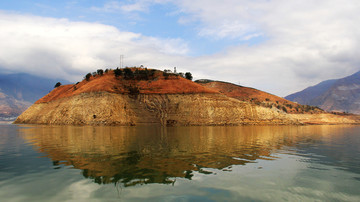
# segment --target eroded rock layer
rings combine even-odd
[[[135,95],[108,93],[107,92],[94,92],[90,93],[84,93],[70,97],[59,99],[45,103],[37,103],[33,105],[20,116],[14,123],[39,124],[63,124],[86,125],[127,125],[150,124],[173,125],[230,125],[253,124],[295,124],[299,122],[286,113],[240,101],[221,94],[212,94],[208,93],[198,94],[141,94]]]

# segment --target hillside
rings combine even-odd
[[[318,106],[323,109],[327,111],[341,112],[345,112],[357,114],[360,114],[360,71],[352,75],[341,79],[331,80],[325,81],[297,93],[295,93],[286,97],[287,99],[303,104],[308,104]]]
[[[186,79],[176,74],[167,73],[157,70],[151,70],[136,68],[128,69],[105,71],[105,73],[92,76],[88,74],[83,81],[73,85],[66,85],[58,87],[35,103],[18,118],[14,123],[59,124],[98,125],[134,125],[143,124],[180,125],[230,125],[267,123],[282,124],[288,124],[297,122],[285,113],[244,102],[226,96],[213,89],[208,88]]]
[[[120,94],[134,94],[132,95],[141,94],[183,94],[206,93],[218,93],[217,91],[206,88],[193,82],[175,74],[168,73],[164,74],[162,71],[156,70],[147,70],[138,68],[133,70],[132,76],[126,77],[128,76],[123,75],[116,77],[113,70],[110,71],[101,75],[90,76],[88,80],[85,79],[77,84],[65,85],[58,87],[42,98],[35,102],[38,103],[43,103],[53,101],[62,98],[69,97],[83,93],[98,92],[106,92]]]
[[[283,111],[287,113],[295,114],[300,113],[300,114],[307,113],[324,113],[321,109],[311,106],[301,105],[277,96],[252,88],[241,86],[226,82],[219,81],[203,80],[198,80],[194,81],[206,87],[216,90],[225,95],[239,100],[248,102],[265,107],[272,108],[276,108]]]
[[[318,124],[359,123],[358,117],[346,117],[329,114],[322,114],[310,116],[302,116],[306,114],[298,114],[294,116],[276,107],[265,107],[260,104],[246,100],[242,100],[239,92],[231,94],[222,93],[220,82],[217,88],[203,85],[181,77],[180,75],[162,71],[137,68],[125,68],[96,73],[86,75],[83,81],[76,84],[60,86],[56,88],[47,95],[40,99],[18,117],[15,123],[32,124],[59,124],[82,125],[124,125],[157,124],[169,126],[196,125],[231,125],[254,124],[296,124],[313,123]],[[253,89],[253,91],[247,90],[248,93],[263,95],[258,97],[258,102],[268,99],[264,92]],[[292,104],[278,97],[274,96],[269,98],[280,104]],[[235,92],[238,86],[226,83],[222,83],[233,87]]]

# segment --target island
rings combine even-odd
[[[82,81],[75,84],[65,85],[57,84],[51,92],[37,101],[19,116],[14,123],[19,124],[76,125],[123,125],[130,126],[146,124],[159,124],[165,126],[216,125],[274,124],[278,125],[313,124],[358,124],[360,119],[357,115],[347,114],[338,114],[326,112],[316,107],[301,105],[268,93],[255,89],[224,82],[203,79],[193,82],[191,73],[178,73],[167,70],[163,71],[141,67],[131,67],[133,68],[100,69],[95,72],[87,74]]]

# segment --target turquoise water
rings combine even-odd
[[[173,127],[163,128],[155,126],[114,127],[35,126],[0,125],[0,201],[360,201],[360,126],[252,126],[230,127]]]

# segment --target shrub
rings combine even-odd
[[[126,87],[128,91],[129,89],[129,94],[134,95],[136,95],[140,93],[140,89],[136,86],[130,85],[129,86],[125,86],[125,89]]]
[[[134,74],[130,68],[125,68],[124,71],[124,78],[127,79],[133,79],[134,78]]]
[[[191,73],[190,72],[186,72],[185,74],[185,78],[189,80],[192,80],[193,78]]]
[[[167,79],[168,79],[168,78],[170,74],[166,71],[164,69],[163,74],[164,78]]]
[[[85,74],[87,75],[85,77],[86,81],[89,81],[91,76],[93,75],[91,73],[87,73],[89,74]]]
[[[139,69],[135,70],[134,75],[136,79],[141,80],[148,80],[149,78],[149,71],[147,69],[143,70],[137,70]]]
[[[54,87],[55,88],[56,88],[62,85],[60,82],[57,82]]]
[[[98,69],[97,72],[98,75],[102,76],[104,72],[102,69]]]
[[[114,70],[114,73],[115,77],[122,76],[123,72],[121,69],[117,68]]]

